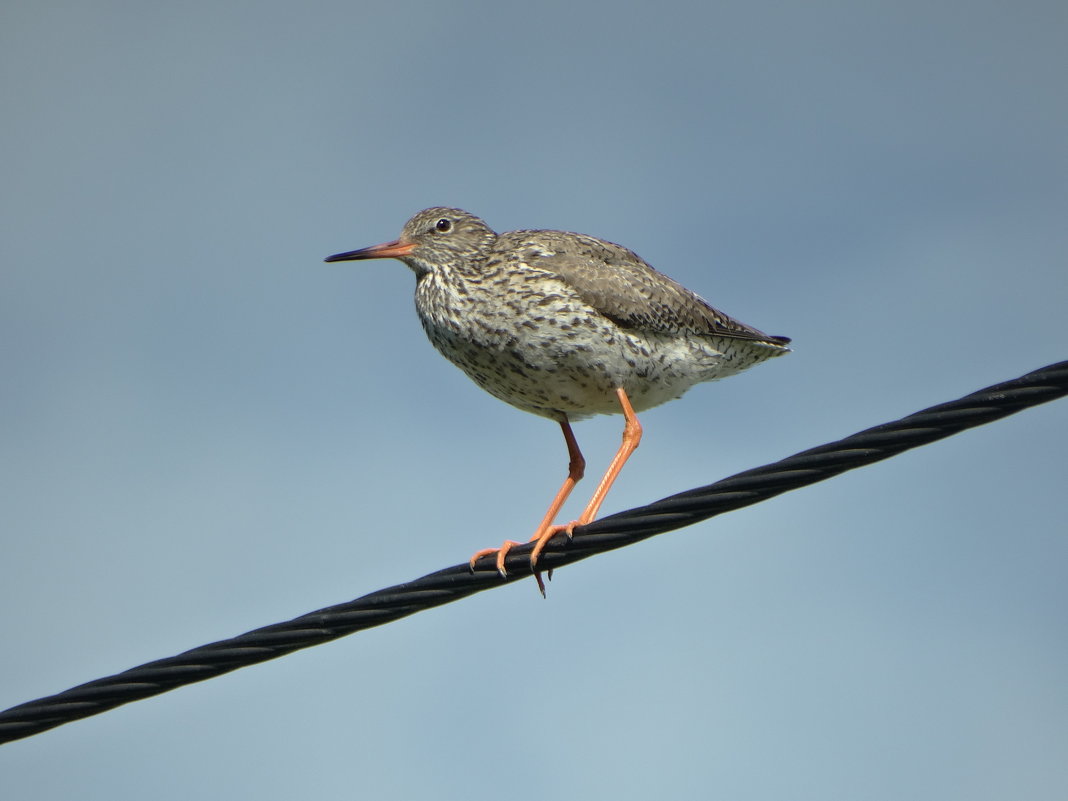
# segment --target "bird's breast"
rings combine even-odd
[[[521,409],[554,418],[564,414],[573,419],[595,414],[620,412],[615,388],[624,387],[637,410],[649,408],[679,396],[696,383],[717,377],[723,355],[716,347],[665,335],[623,329],[580,299],[564,282],[541,276],[537,282],[512,281],[506,284],[433,280],[426,279],[417,288],[416,305],[424,328],[432,344],[479,385],[493,395]]]

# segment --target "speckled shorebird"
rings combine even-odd
[[[544,585],[536,568],[539,555],[553,536],[593,521],[612,484],[641,439],[642,429],[635,414],[680,396],[695,384],[733,375],[757,363],[788,352],[788,337],[770,336],[727,316],[623,247],[590,236],[553,230],[520,230],[497,234],[481,219],[457,208],[435,207],[417,213],[405,225],[398,240],[328,257],[327,262],[397,257],[416,273],[415,303],[424,330],[436,348],[490,394],[522,410],[553,419],[560,424],[570,457],[568,474],[530,540],[536,543],[529,562],[544,595]],[[569,422],[598,414],[623,413],[625,420],[622,443],[582,514],[569,524],[553,524],[559,510],[584,473],[585,463]],[[518,543],[508,540],[501,547],[480,550],[469,560],[473,570],[479,558],[496,553],[496,569],[504,576],[507,552]]]

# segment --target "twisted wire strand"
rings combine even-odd
[[[575,530],[572,542],[559,535],[543,552],[538,567],[557,568],[803,487],[1068,394],[1068,361],[1064,361],[840,440],[795,454],[775,463],[743,472],[712,484],[680,493],[642,507],[612,515]],[[370,628],[529,576],[530,544],[509,552],[507,579],[498,575],[490,559],[482,559],[474,572],[464,563],[336,605],[162,659],[0,712],[0,743],[16,740],[138,700]]]

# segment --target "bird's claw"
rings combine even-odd
[[[542,532],[536,533],[528,542],[536,542],[530,558],[530,568],[535,578],[542,597],[546,598],[546,586],[542,576],[542,571],[537,570],[537,562],[540,555],[549,542],[558,534],[563,533],[567,535],[568,541],[573,539],[574,530],[581,522],[576,520],[566,524],[551,525]],[[497,571],[501,578],[507,578],[508,574],[505,564],[507,556],[512,548],[523,543],[507,540],[498,548],[486,548],[478,551],[469,559],[469,568],[471,572],[475,571],[477,562],[483,557],[496,554],[495,561]],[[551,581],[553,571],[551,567],[545,571],[547,579]]]
[[[506,558],[511,549],[521,543],[507,539],[499,548],[486,548],[478,551],[469,559],[469,569],[474,572],[478,560],[485,556],[496,554],[495,562],[498,574],[503,578],[507,578],[508,574],[505,564]]]

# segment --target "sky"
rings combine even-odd
[[[548,2],[75,3],[34,0],[0,8],[0,172],[0,564],[0,709],[464,562],[474,550],[529,536],[564,475],[568,458],[557,426],[486,395],[427,344],[412,307],[413,276],[399,261],[323,264],[326,255],[393,239],[414,211],[437,204],[468,208],[498,230],[559,227],[619,241],[729,314],[770,333],[793,336],[795,352],[642,414],[645,438],[604,505],[605,514],[644,505],[1068,358],[1068,103],[1068,7],[1062,2]],[[0,797],[38,800],[221,797],[349,799],[514,798],[1062,799],[1068,795],[1068,545],[1062,505],[1068,469],[1068,401],[1055,402],[773,500],[557,571],[544,601],[528,580],[0,747]],[[575,425],[589,471],[564,513],[576,516],[618,444],[623,419],[611,415]]]

